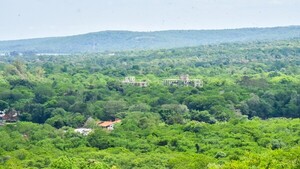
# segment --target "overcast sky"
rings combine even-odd
[[[0,0],[0,40],[18,39],[42,37],[72,35],[105,30],[122,30],[145,31],[184,29],[217,29],[230,28],[253,27],[268,27],[292,25],[300,25],[300,0]]]

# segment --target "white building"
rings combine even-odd
[[[92,132],[92,129],[88,128],[78,128],[74,130],[74,131],[83,135],[86,136]]]

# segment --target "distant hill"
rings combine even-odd
[[[238,42],[261,41],[279,40],[295,38],[300,38],[300,26],[290,26],[288,27],[260,28],[227,29],[229,30],[173,30],[167,31],[145,32],[115,31],[105,31],[72,36],[60,37],[42,38],[21,40],[5,41],[0,41],[0,51],[5,52],[18,51],[16,52],[32,51],[40,53],[69,53],[92,52],[132,50],[169,48],[180,47],[185,47],[196,46],[206,44],[213,44],[229,42]]]

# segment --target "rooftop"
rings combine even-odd
[[[122,121],[119,119],[118,119],[114,121],[104,121],[99,123],[99,126],[103,127],[107,127],[120,122]]]

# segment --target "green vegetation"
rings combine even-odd
[[[160,50],[135,51],[64,56],[25,56],[21,58],[0,57],[0,109],[14,109],[20,112],[20,122],[0,126],[0,168],[133,168],[208,168],[212,169],[227,168],[300,168],[300,119],[300,67],[300,39],[282,41],[210,45],[191,48]],[[114,131],[107,131],[95,125],[92,119],[87,125],[95,130],[87,136],[74,132],[74,128],[82,127],[89,117],[101,120],[113,120],[119,117],[123,122],[116,124]],[[191,78],[204,80],[204,87],[176,86],[163,86],[163,79],[176,78],[182,74],[189,74]],[[127,76],[135,76],[137,80],[149,82],[149,86],[144,88],[120,83]]]

